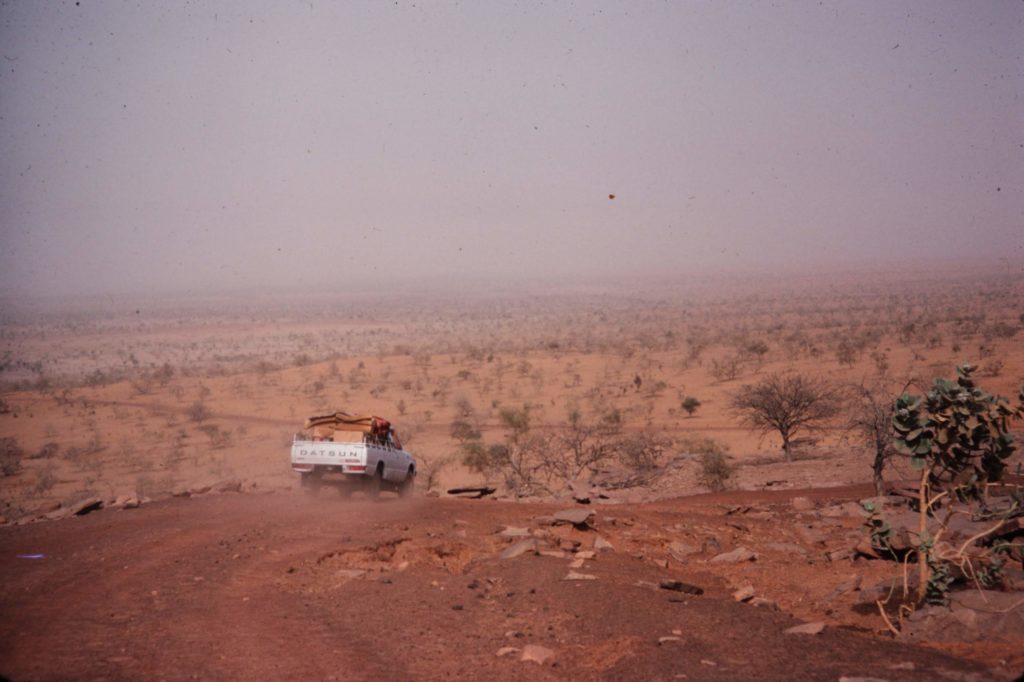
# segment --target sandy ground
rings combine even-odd
[[[0,673],[13,680],[116,679],[554,679],[831,680],[864,677],[892,680],[1009,679],[1024,669],[1019,647],[1005,645],[993,669],[962,655],[897,641],[877,633],[847,594],[830,602],[825,616],[820,601],[847,573],[878,574],[877,566],[826,564],[814,546],[792,571],[793,557],[763,549],[768,538],[782,539],[800,521],[784,494],[722,495],[641,506],[598,507],[591,530],[541,525],[536,520],[559,507],[448,499],[382,500],[376,503],[278,493],[257,495],[226,494],[164,501],[133,510],[105,510],[67,521],[0,529]],[[756,561],[720,569],[699,553],[683,562],[663,558],[668,539],[693,540],[715,535],[725,549],[740,542],[763,552]],[[515,541],[495,534],[507,526],[528,528],[544,538],[550,554],[498,558]],[[780,599],[779,607],[740,604],[730,596],[738,584],[754,584],[759,595]],[[599,535],[614,546],[570,568],[573,545],[585,552]],[[770,520],[726,515],[725,509],[746,501],[773,515]],[[657,588],[657,584],[668,577],[704,588],[701,596]],[[550,649],[552,658],[544,664],[521,660],[528,644]],[[804,620],[827,623],[820,635],[784,634]],[[863,491],[849,490],[818,501],[829,505]],[[571,571],[594,579],[566,580]]]

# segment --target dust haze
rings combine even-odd
[[[0,8],[3,66],[0,76],[0,286],[6,295],[190,293],[233,291],[413,290],[426,284],[490,281],[596,281],[617,276],[796,271],[972,260],[1019,270],[1022,256],[1024,120],[1020,98],[1024,8],[1018,3],[860,3],[853,5],[777,3],[770,6],[640,3],[482,5],[437,3],[226,3],[218,7],[86,2],[6,3]]]

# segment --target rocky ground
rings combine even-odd
[[[10,679],[476,679],[592,679],[1011,680],[1024,673],[1024,622],[1021,592],[961,592],[952,609],[923,613],[896,639],[876,611],[872,588],[899,572],[895,563],[868,559],[852,550],[864,536],[859,500],[871,494],[867,486],[795,491],[734,492],[639,504],[520,503],[443,498],[345,502],[327,494],[313,499],[292,492],[237,494],[233,485],[137,506],[135,499],[77,517],[71,509],[57,510],[57,521],[0,527],[0,674]]]

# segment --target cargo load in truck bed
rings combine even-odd
[[[383,438],[391,431],[391,425],[389,421],[380,417],[369,415],[353,415],[339,411],[331,414],[308,417],[305,423],[305,428],[312,430],[314,437],[324,439],[328,438],[336,440],[351,440],[351,437],[342,436],[341,433],[353,433],[370,434]],[[337,432],[339,437],[334,437]]]

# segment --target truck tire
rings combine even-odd
[[[308,495],[315,495],[319,492],[321,485],[321,480],[319,475],[315,472],[302,473],[300,476],[300,486]]]
[[[405,478],[399,486],[398,491],[400,497],[407,498],[411,497],[414,493],[415,489],[415,471],[411,466]]]
[[[368,498],[373,499],[378,499],[382,488],[383,476],[383,472],[381,467],[378,467],[374,473],[366,481],[364,489]]]

